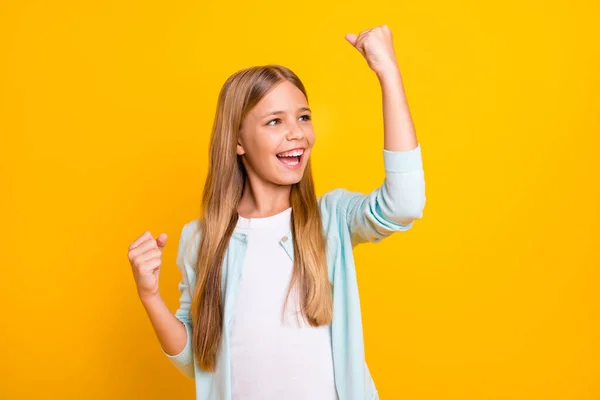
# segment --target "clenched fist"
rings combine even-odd
[[[128,255],[129,260],[137,287],[138,294],[143,302],[159,294],[159,286],[158,281],[161,263],[162,263],[162,254],[164,246],[166,245],[167,235],[162,233],[155,240],[151,233],[147,231],[140,236],[129,246]]]
[[[397,69],[398,65],[393,44],[392,34],[390,28],[385,24],[361,32],[357,35],[353,34],[346,34],[345,39],[358,50],[366,60],[370,68],[379,75],[384,73],[391,69]]]

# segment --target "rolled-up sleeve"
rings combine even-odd
[[[337,204],[339,214],[344,217],[352,239],[352,246],[366,242],[378,242],[393,233],[410,229],[414,225],[414,220],[422,218],[426,200],[424,175],[420,143],[415,149],[404,151],[391,151],[383,149],[385,176],[384,183],[368,194],[364,194],[343,189],[337,189],[339,198]]]
[[[185,347],[177,354],[171,355],[163,351],[167,358],[186,376],[190,378],[194,378],[194,374],[192,338],[192,322],[190,314],[190,309],[192,297],[189,275],[186,268],[188,263],[185,256],[187,251],[189,251],[190,243],[194,227],[194,221],[184,225],[180,238],[176,262],[182,276],[178,286],[180,294],[179,301],[179,307],[174,315],[184,326],[186,330],[187,336]]]

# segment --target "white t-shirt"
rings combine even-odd
[[[281,213],[265,218],[249,218],[239,217],[235,230],[247,233],[248,246],[244,262],[241,284],[234,309],[231,332],[232,395],[234,400],[269,400],[273,399],[300,400],[336,400],[331,344],[330,325],[311,327],[299,314],[297,291],[292,289],[286,310],[285,323],[281,320],[283,305],[292,274],[293,263],[281,245],[280,240],[290,229],[291,207]]]

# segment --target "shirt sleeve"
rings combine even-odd
[[[181,280],[178,285],[179,293],[180,291],[179,306],[174,315],[185,327],[187,335],[186,343],[181,352],[175,355],[171,355],[163,351],[167,358],[186,376],[190,378],[194,378],[194,372],[192,340],[192,323],[190,315],[190,308],[192,297],[188,275],[186,270],[187,260],[185,253],[189,248],[193,228],[192,223],[188,223],[183,227],[179,242],[178,251],[176,262],[182,276]]]
[[[415,219],[421,219],[426,200],[424,175],[420,143],[415,149],[404,151],[391,151],[383,149],[385,175],[384,183],[368,194],[364,194],[343,189],[336,189],[331,192],[336,192],[338,213],[344,219],[351,236],[353,247],[363,242],[378,242],[395,232],[406,231],[412,227]]]

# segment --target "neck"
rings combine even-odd
[[[247,176],[244,186],[243,194],[238,207],[238,214],[246,218],[262,218],[271,216],[279,213],[291,207],[290,200],[291,185],[275,185],[271,183],[259,182]]]

